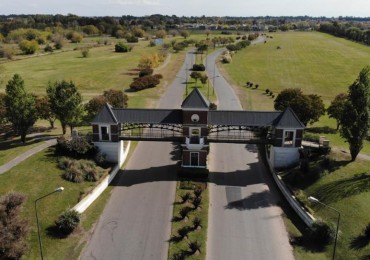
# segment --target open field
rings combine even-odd
[[[317,32],[288,32],[286,33],[271,33],[272,39],[268,38],[265,44],[252,45],[234,55],[232,63],[219,66],[227,75],[228,80],[234,85],[244,109],[251,110],[273,110],[273,98],[265,94],[265,90],[269,89],[274,92],[275,96],[282,90],[286,88],[301,88],[305,94],[319,94],[327,107],[337,94],[347,91],[349,85],[356,79],[358,74],[363,67],[370,64],[370,51],[369,47],[343,39]],[[323,135],[331,141],[333,145],[343,149],[348,149],[348,145],[336,134],[318,131],[317,135]],[[320,121],[309,127],[321,127],[326,126],[333,130],[336,126],[335,120],[323,116]],[[245,87],[247,80],[259,85],[259,89],[253,89]],[[370,142],[367,141],[364,148],[361,152],[370,155]],[[282,49],[277,49],[278,45]]]

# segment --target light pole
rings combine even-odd
[[[335,235],[334,246],[332,258],[334,260],[335,258],[336,247],[338,234],[339,230],[340,216],[340,212],[334,208],[323,203],[316,198],[312,196],[310,196],[309,195],[308,200],[312,202],[318,203],[334,211],[338,214],[337,223],[336,233]]]
[[[37,224],[38,238],[39,242],[40,254],[42,260],[44,259],[43,254],[42,248],[42,244],[40,232],[39,222],[37,208],[37,202],[42,199],[54,193],[59,192],[61,192],[65,189],[62,187],[60,187],[54,190],[54,191],[47,194],[35,200],[35,204],[36,220]]]
[[[186,72],[185,70],[186,74],[186,78],[180,77],[181,76],[176,76],[176,78],[178,78],[182,79],[186,81],[186,97],[188,94],[188,65],[186,62]]]
[[[214,76],[208,79],[208,84],[207,97],[209,101],[209,81],[212,80],[213,80],[212,86],[213,84],[213,94],[214,96],[215,81],[214,79],[218,77],[220,77],[220,75],[215,75],[217,76]]]

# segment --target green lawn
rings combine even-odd
[[[41,234],[43,242],[43,246],[46,259],[64,259],[69,255],[73,255],[75,245],[80,239],[78,232],[69,239],[61,239],[47,235],[47,232],[52,232],[52,227],[56,219],[62,212],[75,205],[82,194],[92,189],[96,183],[89,182],[85,182],[77,184],[64,180],[61,176],[62,172],[57,166],[57,158],[55,157],[53,148],[49,148],[31,157],[12,169],[0,176],[0,194],[2,195],[10,191],[24,192],[27,196],[27,200],[23,212],[23,216],[29,223],[31,230],[30,234],[28,238],[30,245],[30,251],[24,259],[38,259],[39,255],[36,224],[34,202],[38,198],[52,191],[56,188],[62,186],[66,189],[63,192],[54,194],[41,200],[38,204],[38,209],[41,227]]]
[[[275,96],[282,90],[286,88],[301,88],[305,94],[319,94],[323,99],[327,107],[337,94],[347,91],[350,84],[356,79],[358,74],[363,67],[370,64],[370,48],[366,46],[343,39],[317,32],[287,32],[270,34],[274,39],[268,38],[265,44],[252,45],[234,55],[232,63],[221,65],[221,69],[227,74],[227,78],[235,87],[243,108],[249,110],[273,110],[273,98],[265,94],[265,90],[269,89],[274,92]],[[318,131],[318,135],[324,136],[331,141],[332,145],[342,149],[348,149],[348,144],[343,141],[338,134],[330,134]],[[309,127],[328,127],[333,130],[337,127],[335,120],[322,116],[320,121]],[[370,142],[366,140],[365,147],[361,152],[370,156]],[[247,80],[259,85],[258,89],[245,87]]]

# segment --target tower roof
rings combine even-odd
[[[192,108],[201,109],[209,109],[209,102],[198,89],[199,88],[196,88],[186,97],[181,106],[181,108],[186,109]]]
[[[289,107],[283,111],[275,120],[274,122],[274,126],[278,128],[282,128],[286,127],[299,129],[303,129],[306,127],[305,126],[299,119],[292,109]]]

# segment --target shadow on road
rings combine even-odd
[[[116,178],[111,182],[110,186],[130,186],[138,184],[151,182],[170,181],[177,181],[177,171],[179,167],[176,165],[166,165],[168,166],[152,167],[146,169],[134,170],[122,170],[118,173]]]
[[[256,209],[260,208],[264,208],[274,206],[277,204],[272,203],[271,194],[268,190],[264,190],[266,191],[252,193],[251,195],[245,198],[238,200],[230,202],[225,206],[225,209],[236,209],[241,211],[244,210]]]

